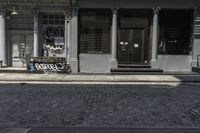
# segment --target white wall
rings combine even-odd
[[[109,73],[110,71],[109,63],[111,58],[111,55],[109,54],[80,54],[79,57],[79,66],[80,72],[87,73]]]
[[[192,66],[196,67],[197,61],[197,55],[200,55],[200,39],[194,39],[193,50],[192,54],[193,54],[192,60],[193,58],[192,62]]]
[[[152,64],[152,68],[159,68],[164,70],[165,71],[191,71],[191,66],[192,56],[190,55],[158,55],[158,60],[154,63]]]

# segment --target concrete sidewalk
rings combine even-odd
[[[81,74],[77,75],[55,74],[43,74],[23,73],[0,73],[0,81],[25,81],[52,82],[199,82],[200,84],[200,75],[102,75],[98,75],[92,74],[93,75],[84,74],[86,75]]]

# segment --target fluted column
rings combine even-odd
[[[153,31],[152,35],[153,33],[152,38],[152,51],[151,62],[153,62],[157,60],[158,46],[158,25],[159,27],[158,22],[158,16],[160,8],[158,7],[154,8],[153,9],[153,14],[154,12],[153,21]]]
[[[3,61],[3,65],[6,65],[7,63],[7,61],[6,58],[7,60],[6,55],[7,55],[6,50],[7,52],[6,47],[6,27],[5,18],[6,10],[4,9],[0,9],[0,60],[1,60]]]
[[[77,73],[78,71],[78,7],[73,7],[72,10],[71,28],[72,29],[71,32],[72,37],[71,38],[71,51],[70,64],[72,73]]]
[[[70,51],[70,45],[71,31],[71,25],[70,27],[71,23],[71,9],[69,6],[65,11],[64,13],[65,17],[65,52],[66,56],[65,54],[67,62],[68,66],[70,63],[70,53],[71,49]]]
[[[112,42],[111,40],[112,48],[111,46],[112,50],[110,64],[110,68],[113,69],[111,68],[116,68],[118,67],[117,54],[117,29],[118,25],[117,22],[117,18],[118,8],[113,8],[112,13],[113,11],[112,22]]]
[[[33,11],[34,19],[34,46],[33,51],[34,51],[33,55],[34,57],[38,57],[39,55],[39,37],[38,32],[39,34],[38,29],[39,31],[38,26],[39,21],[38,23],[39,10],[35,10]]]

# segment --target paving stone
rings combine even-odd
[[[199,92],[200,85],[198,84],[193,85],[181,84],[177,86],[167,85],[116,85],[112,84],[108,85],[91,85],[87,84],[83,85],[61,84],[63,85],[43,84],[0,84],[0,127],[7,127],[12,126],[17,127],[66,127],[71,126],[104,127],[180,127],[191,127],[193,128],[200,127],[200,90]]]

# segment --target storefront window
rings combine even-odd
[[[99,10],[93,9],[95,10],[89,9],[91,10],[82,9],[80,12],[80,53],[99,54],[101,54],[110,53],[111,41],[111,21],[112,15],[111,10],[104,10],[106,9]]]
[[[160,33],[159,50],[159,54],[181,55],[186,55],[190,53],[191,48],[191,44],[190,39],[192,31],[191,32],[192,16],[192,11],[190,10],[161,10],[159,16]]]
[[[65,23],[64,15],[62,14],[43,14],[43,46],[42,55],[46,56],[50,56],[63,57],[65,56],[65,52],[64,35],[64,21]]]

